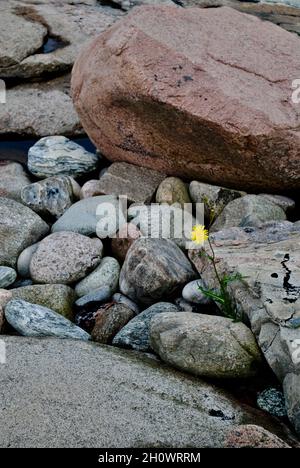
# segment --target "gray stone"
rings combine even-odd
[[[118,200],[115,196],[100,196],[83,199],[79,201],[70,207],[56,222],[52,227],[52,232],[65,231],[71,231],[86,235],[94,235],[97,233],[98,237],[103,238],[113,236],[117,231],[125,222],[124,214],[120,210]]]
[[[102,191],[100,185],[100,181],[98,180],[88,180],[82,187],[80,193],[80,199],[83,199],[92,197],[102,195]]]
[[[47,234],[49,227],[36,213],[16,201],[0,197],[0,265],[14,267],[15,269],[18,256],[25,248],[31,245]]]
[[[22,189],[21,195],[22,201],[24,204],[36,212],[42,215],[51,215],[58,218],[72,205],[76,198],[76,181],[70,177],[66,176],[59,176],[57,177],[51,177],[35,183],[28,185]],[[77,192],[81,189],[78,185]]]
[[[292,223],[286,222],[274,222],[263,225],[258,228],[232,228],[213,234],[211,238],[218,263],[218,267],[220,274],[227,274],[238,273],[243,276],[243,280],[231,283],[228,288],[231,299],[238,312],[251,326],[266,359],[271,368],[282,383],[288,374],[300,376],[300,328],[294,326],[295,322],[300,316],[299,302],[300,296],[300,271],[299,267],[300,239],[299,228]],[[199,251],[195,250],[188,253],[199,273],[207,285],[211,288],[218,287],[213,267],[205,256],[199,256]],[[293,401],[293,404],[287,404],[289,418],[294,425],[299,417],[299,407],[296,400],[300,401],[300,396],[293,384],[298,385],[296,377],[290,379],[290,384],[283,387],[286,401]]]
[[[72,322],[54,311],[45,307],[27,302],[19,299],[12,299],[5,307],[5,315],[6,319],[11,326],[22,335],[32,337],[54,336],[61,338],[69,338],[85,340],[90,340],[90,335],[86,332],[72,323]]]
[[[180,369],[198,376],[213,378],[247,378],[256,374],[261,363],[261,358],[259,350],[251,330],[241,323],[235,322],[228,318],[187,312],[162,314],[151,319],[150,330],[150,342],[152,349],[157,352],[163,361]]]
[[[113,295],[116,291],[118,287],[120,270],[120,266],[118,262],[115,258],[111,257],[104,257],[101,261],[99,265],[95,269],[95,270],[82,280],[76,285],[75,290],[78,296],[83,296],[95,291],[100,288],[107,286],[110,290],[110,295]]]
[[[12,268],[4,266],[0,266],[0,288],[2,288],[4,289],[13,284],[17,277],[16,271]]]
[[[286,399],[286,405],[289,418],[294,426],[298,434],[300,434],[300,374],[288,373],[285,378],[283,384],[284,392]]]
[[[190,210],[183,210],[177,205],[166,205],[153,204],[151,205],[133,205],[128,210],[128,217],[132,224],[136,224],[144,237],[150,237],[153,239],[169,239],[173,241],[182,249],[187,249],[191,243],[191,234],[193,226],[199,223],[192,214],[192,205],[190,205]]]
[[[274,449],[283,448],[292,448],[282,440],[272,433],[260,426],[254,425],[240,425],[232,428],[227,435],[224,445],[224,448],[270,448]]]
[[[192,181],[189,187],[190,195],[194,203],[204,203],[205,214],[207,218],[214,217],[218,216],[229,202],[235,199],[246,195],[246,192],[239,191],[227,188],[196,181]]]
[[[102,256],[103,245],[100,239],[91,239],[80,234],[69,232],[57,232],[50,235],[41,241],[36,251],[33,255],[30,265],[30,273],[33,280],[38,283],[53,283],[70,284],[76,282],[84,277],[99,264]]]
[[[139,354],[83,341],[11,337],[1,336],[5,341],[9,365],[1,366],[1,380],[6,384],[0,386],[0,425],[6,429],[0,432],[0,447],[20,447],[63,448],[87,447],[130,448],[134,447],[177,448],[222,447],[227,433],[233,426],[241,424],[258,424],[275,433],[289,443],[297,444],[287,428],[260,412],[239,403],[226,392],[210,384],[164,367],[160,363]],[[223,417],[214,417],[212,411],[218,412]]]
[[[13,299],[20,299],[30,303],[40,305],[50,309],[56,312],[72,321],[73,321],[74,317],[73,305],[76,299],[76,295],[73,289],[68,286],[60,284],[45,284],[41,285],[30,285],[10,290]]]
[[[63,136],[51,136],[42,138],[29,149],[28,156],[28,168],[31,173],[40,178],[45,178],[58,175],[64,175],[76,177],[89,173],[97,168],[99,161],[98,156],[85,150],[83,147]]]
[[[36,251],[38,247],[39,243],[35,243],[22,251],[18,258],[17,265],[17,270],[20,276],[24,278],[29,278],[30,276],[30,263],[33,255]]]
[[[203,308],[200,309],[198,304],[193,303],[189,302],[183,298],[181,297],[179,297],[174,300],[175,305],[179,308],[178,309],[181,311],[197,313]]]
[[[183,288],[182,293],[183,298],[188,301],[192,303],[205,305],[213,303],[212,302],[212,300],[203,293],[200,289],[200,287],[204,288],[205,290],[205,285],[201,279],[200,278],[197,280],[195,280],[189,283]]]
[[[123,10],[127,11],[136,6],[151,4],[150,5],[160,4],[164,4],[170,6],[175,6],[173,1],[171,0],[112,0],[114,4],[120,5]]]
[[[113,345],[125,348],[130,348],[135,350],[144,352],[151,351],[149,332],[150,323],[152,318],[158,314],[176,312],[178,312],[178,308],[174,304],[162,302],[153,305],[135,317],[117,334],[113,340]]]
[[[156,203],[165,203],[171,205],[176,203],[183,208],[185,203],[191,203],[191,201],[187,187],[187,185],[180,179],[176,177],[168,177],[161,182],[157,190],[156,197]]]
[[[24,138],[39,138],[51,135],[79,136],[84,134],[78,115],[73,106],[72,100],[69,94],[70,80],[69,75],[62,77],[39,83],[30,83],[22,84],[6,90],[6,105],[0,105],[0,135],[8,135],[12,134]]]
[[[10,161],[0,161],[0,169],[1,173],[0,182],[0,197],[10,198],[15,200],[21,203],[21,191],[23,187],[31,183],[29,178],[24,170],[22,165],[16,162]]]
[[[119,304],[122,304],[131,309],[136,315],[139,314],[140,310],[139,305],[134,302],[127,297],[120,293],[115,293],[112,297],[112,301],[113,301]]]
[[[294,200],[288,197],[280,195],[266,194],[261,194],[258,196],[261,196],[282,208],[286,213],[288,213],[294,210],[296,205]]]
[[[131,309],[126,306],[122,304],[112,304],[109,306],[105,305],[97,311],[96,322],[91,335],[93,340],[105,344],[109,344],[117,333],[133,318],[135,314]]]
[[[104,287],[98,289],[76,300],[75,304],[77,308],[82,309],[89,309],[90,307],[94,307],[95,305],[99,305],[104,302],[105,302],[110,299],[111,295],[111,290],[108,286],[104,286]]]
[[[124,162],[117,162],[112,164],[100,179],[100,189],[103,194],[113,194],[119,196],[124,196],[128,198],[128,202],[149,203],[152,199],[159,184],[165,177],[165,175],[152,169],[137,166]]]
[[[257,400],[257,404],[259,408],[269,413],[274,416],[279,417],[287,417],[287,412],[285,404],[285,399],[283,393],[279,390],[275,388],[268,388],[258,394]]]
[[[283,209],[266,198],[258,195],[247,195],[229,202],[213,224],[210,230],[212,232],[218,231],[232,227],[247,227],[245,226],[257,227],[268,221],[283,221],[286,219],[286,215]]]
[[[194,279],[196,275],[190,263],[182,251],[171,240],[162,239],[140,238],[131,246],[128,252],[120,274],[120,291],[134,301],[140,302],[146,304],[151,304],[171,295],[190,280]]]

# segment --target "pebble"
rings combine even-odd
[[[200,304],[204,305],[213,304],[213,301],[202,292],[199,288],[199,286],[201,287],[205,287],[205,286],[203,282],[200,278],[192,281],[185,285],[185,286],[182,291],[182,297],[187,301],[196,304]]]
[[[23,250],[19,256],[18,258],[17,265],[17,270],[20,276],[24,278],[29,278],[30,276],[30,263],[33,255],[36,251],[38,247],[39,243],[36,243],[32,245]]]
[[[4,266],[0,266],[0,288],[2,288],[4,289],[8,287],[12,284],[13,284],[17,277],[17,275],[16,271],[12,268]]]
[[[111,291],[109,287],[105,286],[103,287],[77,299],[75,303],[77,309],[88,310],[95,307],[98,308],[98,306],[110,299],[111,295]]]
[[[103,195],[103,193],[101,189],[100,181],[98,180],[88,180],[82,187],[80,193],[80,199],[83,199],[101,195]]]
[[[103,306],[97,311],[95,325],[91,335],[93,340],[100,343],[106,344],[110,344],[115,335],[135,316],[134,312],[123,304],[113,304],[107,307]]]
[[[279,417],[287,417],[287,412],[283,392],[275,388],[267,388],[258,395],[257,400],[257,404],[259,408],[269,413],[274,416]]]
[[[69,338],[85,340],[90,340],[90,335],[67,319],[54,311],[45,307],[27,302],[22,300],[17,299],[15,300],[11,300],[5,307],[5,315],[6,319],[11,326],[23,336],[35,337],[50,336],[62,338]]]
[[[104,257],[101,261],[99,265],[93,271],[76,285],[75,290],[78,296],[84,296],[100,288],[107,286],[110,290],[110,295],[114,294],[117,290],[119,282],[120,266],[118,262],[115,258],[111,257]]]
[[[132,244],[136,241],[135,240],[142,236],[140,231],[135,224],[131,223],[125,223],[118,232],[116,236],[112,240],[111,245],[112,253],[120,262],[124,262],[127,253]]]
[[[112,301],[113,301],[119,304],[122,304],[131,309],[136,315],[139,314],[140,310],[139,305],[134,302],[130,299],[124,295],[120,293],[115,293],[112,297]]]
[[[31,182],[23,167],[20,163],[11,161],[0,161],[0,171],[1,175],[0,182],[0,197],[3,197],[13,199],[16,201],[21,202],[21,191],[23,187],[31,183]]]
[[[168,177],[162,181],[157,190],[156,197],[156,202],[161,204],[165,203],[169,205],[177,204],[183,208],[184,204],[191,203],[191,198],[190,198],[187,186],[180,178],[174,177]]]

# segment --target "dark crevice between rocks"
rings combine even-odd
[[[111,0],[98,0],[98,3],[102,6],[107,6],[113,9],[115,9],[119,10],[124,11],[124,10],[120,4],[115,3]]]

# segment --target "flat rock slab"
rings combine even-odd
[[[221,447],[227,433],[235,424],[256,424],[275,432],[280,437],[286,438],[278,423],[258,411],[242,407],[224,392],[202,381],[163,367],[160,363],[139,354],[72,340],[40,339],[3,336],[7,349],[7,364],[0,367],[1,384],[0,391],[0,425],[6,429],[0,432],[0,447],[13,447],[151,447]]]
[[[83,126],[90,137],[105,156],[114,161],[121,160],[166,172],[171,175],[178,175],[239,189],[267,189],[300,188],[299,154],[300,144],[299,126],[300,122],[300,108],[291,102],[291,81],[298,77],[300,54],[298,37],[270,23],[227,7],[215,8],[177,8],[165,6],[143,6],[137,8],[94,40],[76,60],[72,76],[73,99]]]

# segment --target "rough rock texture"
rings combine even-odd
[[[257,404],[259,408],[268,412],[274,416],[279,417],[286,417],[287,413],[285,403],[285,399],[282,391],[275,388],[268,388],[258,394],[257,400]]]
[[[262,427],[255,425],[242,425],[233,428],[228,432],[224,444],[224,448],[292,448],[282,440]]]
[[[31,278],[38,283],[44,283],[69,284],[78,281],[84,277],[100,263],[102,255],[103,246],[100,239],[91,239],[80,234],[69,232],[58,232],[48,236],[40,242],[38,248],[31,258],[30,268]]]
[[[120,304],[113,304],[110,306],[104,306],[97,311],[96,321],[92,333],[92,339],[97,342],[105,344],[110,343],[114,337],[135,315],[133,311],[124,305]]]
[[[196,181],[192,181],[190,184],[189,189],[192,200],[196,203],[204,203],[205,216],[209,219],[212,215],[217,216],[222,212],[224,208],[229,202],[246,194],[245,192],[230,189]]]
[[[285,394],[289,416],[300,434],[299,388],[300,362],[300,329],[299,325],[300,313],[299,305],[300,295],[300,270],[299,266],[300,244],[300,227],[288,222],[270,223],[259,228],[233,228],[216,233],[212,237],[220,273],[241,273],[244,277],[243,281],[237,281],[230,284],[229,289],[232,299],[235,303],[240,315],[250,321],[252,330],[256,336],[259,344],[268,363],[279,379],[283,381],[287,374],[295,375],[285,387]],[[199,257],[198,251],[192,250],[190,256],[199,272],[209,287],[217,287],[211,263],[203,257]]]
[[[73,289],[65,285],[59,284],[45,284],[43,285],[34,285],[21,287],[10,290],[13,299],[20,299],[30,303],[40,305],[53,310],[70,320],[74,319],[73,305],[76,299],[76,295]]]
[[[83,296],[88,294],[100,288],[107,286],[111,290],[111,295],[116,292],[118,287],[120,270],[120,266],[118,262],[115,258],[111,257],[104,257],[101,261],[99,265],[87,276],[83,279],[76,285],[75,290],[78,296]]]
[[[209,384],[164,367],[156,361],[134,353],[81,341],[11,337],[4,337],[7,349],[7,357],[10,365],[1,367],[1,379],[7,383],[0,386],[0,399],[3,403],[0,410],[0,425],[6,429],[0,432],[0,447],[107,447],[111,448],[126,447],[172,447],[177,448],[222,447],[226,433],[233,425],[246,424],[258,424],[275,433],[289,443],[291,438],[285,428],[259,412],[248,407],[243,407],[225,392]],[[212,410],[219,412],[224,417],[213,417]]]
[[[23,84],[10,88],[6,92],[6,105],[0,105],[0,135],[13,134],[23,137],[44,137],[50,135],[62,135],[69,136],[82,135],[84,132],[80,123],[78,115],[74,109],[71,97],[69,95],[69,76],[67,76],[40,83],[33,83]]]
[[[185,285],[182,291],[182,297],[187,301],[191,303],[198,304],[207,305],[212,303],[212,300],[208,297],[201,291],[200,287],[205,288],[205,285],[201,279],[199,278],[198,280],[194,280],[190,282]]]
[[[154,170],[129,164],[124,162],[119,163],[113,163],[100,179],[100,189],[103,194],[113,194],[119,196],[119,195],[127,197],[129,202],[150,203],[160,182],[165,178],[165,175]]]
[[[38,178],[45,178],[53,176],[61,175],[77,177],[90,172],[96,169],[99,162],[98,156],[85,150],[82,146],[70,140],[63,136],[52,136],[42,138],[29,149],[28,156],[28,170]]]
[[[171,303],[161,302],[154,304],[133,318],[115,337],[113,341],[114,345],[126,348],[130,348],[136,350],[144,352],[151,351],[149,330],[151,319],[158,314],[174,312],[178,312],[178,307]]]
[[[47,234],[49,227],[39,216],[30,209],[19,203],[13,200],[0,197],[0,265],[15,267],[19,255],[25,248],[34,243]]]
[[[234,322],[229,318],[187,312],[173,313],[161,314],[153,318],[150,325],[150,342],[152,349],[157,352],[163,361],[180,369],[198,376],[213,378],[247,378],[255,375],[261,362],[261,356],[254,337],[250,330],[242,323]]]
[[[23,187],[31,183],[29,178],[24,170],[22,165],[16,162],[8,161],[0,161],[0,175],[1,173],[0,182],[0,197],[10,198],[15,200],[21,203],[21,191]],[[0,106],[0,110],[1,108],[4,106]]]
[[[71,338],[76,339],[89,340],[90,338],[89,334],[64,317],[50,309],[39,305],[29,303],[19,299],[12,299],[5,307],[5,318],[12,327],[22,335],[32,337],[54,336],[60,338]]]
[[[284,211],[281,207],[264,197],[255,195],[247,195],[241,198],[238,198],[228,203],[212,225],[210,231],[213,232],[236,226],[246,227],[244,226],[253,226],[257,227],[266,222],[271,221],[281,221],[287,219]]]
[[[0,266],[0,288],[2,288],[4,289],[11,285],[16,279],[17,275],[16,271],[12,268],[4,266]]]
[[[37,249],[39,244],[40,243],[36,243],[32,245],[31,245],[22,251],[18,258],[17,263],[17,270],[19,275],[24,278],[30,278],[30,263],[33,255]]]
[[[183,207],[187,203],[192,203],[188,192],[187,185],[181,179],[174,177],[169,177],[162,181],[158,188],[156,195],[156,203],[166,203],[170,205],[176,203]]]
[[[228,8],[189,9],[145,6],[133,10],[129,15],[93,41],[76,62],[73,70],[72,83],[74,101],[85,129],[98,148],[111,160],[122,160],[163,171],[169,174],[186,176],[230,187],[271,190],[300,187],[299,151],[300,143],[299,131],[300,111],[291,101],[291,76],[297,77],[300,55],[298,38],[276,26]]]
[[[120,274],[120,291],[133,300],[139,302],[146,304],[150,304],[159,301],[161,298],[169,296],[186,283],[196,277],[194,270],[186,257],[178,247],[171,241],[163,239],[139,238],[131,247],[128,252]]]
[[[140,231],[135,224],[131,223],[125,223],[121,228],[111,242],[111,247],[113,254],[116,258],[122,262],[124,262],[127,253],[129,249],[136,239],[142,236]]]
[[[80,199],[83,199],[92,197],[97,196],[102,194],[101,186],[100,184],[100,180],[88,180],[81,188],[80,195]]]
[[[118,200],[115,196],[98,196],[81,200],[70,207],[56,222],[52,227],[52,232],[67,231],[71,231],[86,235],[95,235],[97,231],[98,237],[103,238],[113,236],[125,222],[124,214],[120,207]]]
[[[76,198],[74,191],[76,192],[76,188],[75,184],[78,185],[73,178],[66,176],[61,176],[57,177],[51,177],[35,183],[28,185],[22,189],[21,195],[22,201],[25,205],[32,209],[39,214],[50,215],[57,217],[60,217],[73,203]],[[77,188],[77,192],[80,191],[80,187],[78,186],[79,190]]]

